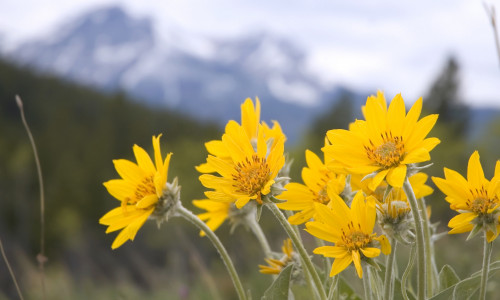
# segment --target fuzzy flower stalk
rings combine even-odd
[[[451,229],[448,234],[454,234],[470,232],[468,239],[480,232],[484,233],[484,243],[483,264],[479,299],[485,299],[486,295],[486,283],[488,276],[492,242],[498,237],[500,228],[500,161],[497,161],[493,178],[490,181],[485,178],[482,166],[481,166],[479,153],[476,150],[469,159],[466,179],[456,171],[444,168],[445,178],[441,178],[433,177],[432,179],[437,186],[446,196],[445,200],[450,203],[450,208],[460,214],[451,219],[448,224]]]

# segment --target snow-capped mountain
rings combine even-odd
[[[245,98],[258,96],[262,103],[264,120],[276,119],[281,122],[288,136],[300,134],[315,114],[331,100],[338,90],[324,88],[314,75],[305,70],[305,54],[297,45],[282,37],[266,32],[259,32],[236,38],[218,39],[198,36],[187,33],[174,25],[168,32],[158,32],[150,18],[135,18],[119,7],[112,6],[91,11],[60,26],[50,36],[25,42],[8,55],[16,61],[85,84],[108,90],[124,90],[136,98],[146,101],[149,105],[170,107],[204,119],[219,120],[223,123],[232,118],[239,118],[239,105]]]

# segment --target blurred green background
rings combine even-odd
[[[182,187],[182,201],[186,207],[198,212],[189,202],[203,198],[203,190],[194,167],[204,161],[207,154],[203,144],[207,141],[220,138],[223,130],[214,124],[199,122],[171,111],[148,108],[131,101],[123,94],[104,94],[52,77],[14,66],[0,60],[0,236],[23,291],[28,299],[41,299],[41,286],[35,258],[40,249],[40,222],[39,187],[33,155],[14,97],[19,94],[24,102],[25,112],[37,144],[45,181],[46,211],[46,279],[48,299],[136,299],[140,297],[151,299],[234,299],[236,295],[226,271],[215,250],[206,238],[200,238],[196,229],[181,219],[171,219],[158,230],[153,222],[148,222],[139,232],[135,240],[113,251],[110,246],[116,234],[105,235],[105,226],[98,225],[98,219],[118,203],[104,189],[102,182],[118,177],[112,163],[112,159],[121,158],[133,160],[132,145],[137,144],[151,152],[151,136],[163,133],[162,151],[174,153],[169,174],[170,180],[177,176]],[[430,175],[442,177],[445,166],[464,174],[470,154],[478,149],[486,176],[491,179],[500,148],[500,118],[498,114],[481,130],[471,133],[471,109],[460,101],[460,69],[456,61],[450,57],[424,96],[424,114],[440,113],[437,125],[429,135],[439,137],[442,142],[431,154],[434,165],[427,170]],[[360,113],[360,107],[354,107],[352,96],[345,92],[330,110],[315,121],[298,144],[286,146],[293,160],[292,179],[301,182],[300,171],[305,164],[304,151],[308,148],[319,154],[327,129],[346,128]],[[262,252],[251,233],[240,227],[230,236],[228,225],[223,225],[217,232],[233,258],[246,288],[251,289],[254,298],[259,298],[270,283],[271,277],[258,272],[258,264],[264,264]],[[481,262],[482,241],[478,238],[465,242],[466,235],[445,237],[437,242],[437,262],[439,267],[445,264],[453,264],[462,278],[478,270]],[[440,231],[446,231],[446,224],[454,214],[448,207],[441,192],[436,192],[426,200],[432,207],[432,222],[440,222]],[[273,249],[279,250],[285,235],[268,211],[264,211],[261,222]],[[3,260],[0,264],[0,299],[16,298],[16,292]],[[304,232],[303,236],[311,253],[315,245],[310,236]],[[493,259],[499,258],[495,246]]]

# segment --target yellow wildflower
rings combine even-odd
[[[128,240],[133,240],[137,232],[147,219],[155,210],[160,199],[164,197],[165,192],[171,153],[167,155],[163,162],[160,149],[160,140],[161,134],[157,137],[153,136],[153,142],[155,165],[144,149],[136,145],[132,146],[137,163],[122,159],[112,161],[118,173],[122,178],[110,180],[104,183],[104,185],[112,196],[121,201],[121,205],[107,213],[99,220],[100,224],[108,226],[106,233],[121,230],[112,245],[112,249],[116,249]]]
[[[330,154],[334,159],[328,166],[334,170],[344,169],[349,173],[366,175],[374,173],[373,179],[370,183],[370,189],[374,190],[385,178],[390,186],[401,187],[406,177],[408,165],[427,161],[431,158],[429,153],[440,141],[436,138],[425,138],[437,120],[438,115],[430,115],[418,120],[422,106],[422,98],[418,99],[406,115],[404,100],[400,94],[394,97],[388,109],[383,93],[378,92],[376,96],[368,96],[363,112],[366,120],[357,120],[350,125],[350,130],[336,129],[326,132],[331,145],[323,147],[324,152]]]
[[[264,131],[260,123],[257,129],[257,137],[254,142],[246,133],[245,128],[234,121],[229,121],[226,126],[225,133],[222,138],[222,144],[227,152],[231,156],[228,158],[209,155],[207,159],[208,166],[217,172],[221,176],[217,176],[210,174],[202,174],[199,179],[205,187],[217,190],[204,193],[210,200],[219,201],[224,201],[229,196],[235,199],[235,204],[237,208],[241,208],[251,200],[255,200],[262,205],[262,197],[269,194],[277,176],[285,161],[284,154],[284,136],[278,136],[276,141],[271,144],[264,138]]]
[[[232,202],[230,201],[214,201],[207,199],[203,200],[193,200],[192,202],[196,207],[206,210],[206,212],[197,215],[203,221],[207,221],[206,224],[212,231],[214,231],[219,228],[222,224],[228,217],[231,208]],[[205,236],[204,232],[200,230],[200,236]]]
[[[267,266],[263,265],[259,265],[260,272],[264,274],[269,274],[278,275],[282,270],[284,268],[293,261],[293,256],[294,254],[291,239],[286,239],[283,243],[282,249],[283,257],[280,259],[269,258],[265,258],[265,260],[268,264]]]
[[[379,256],[381,251],[386,255],[391,252],[391,246],[384,234],[379,236],[373,232],[376,216],[375,199],[371,195],[366,200],[362,192],[358,192],[353,199],[352,204],[350,209],[341,199],[336,198],[332,199],[332,210],[322,204],[317,203],[317,214],[316,221],[306,223],[306,231],[315,236],[326,241],[334,243],[334,246],[325,246],[319,247],[314,250],[314,254],[321,254],[326,257],[334,257],[335,259],[332,265],[330,276],[334,276],[347,268],[353,261],[358,275],[361,279],[363,275],[361,261]]]
[[[254,146],[258,136],[258,129],[261,128],[265,141],[271,141],[273,146],[281,139],[286,139],[278,122],[274,121],[272,129],[264,122],[260,122],[260,117],[261,107],[259,99],[257,97],[256,100],[255,107],[253,101],[248,97],[241,106],[241,125],[250,140]],[[229,160],[231,156],[221,140],[213,140],[206,143],[205,144],[208,153],[219,158]],[[201,173],[213,173],[217,171],[207,163],[203,163],[195,168]]]
[[[330,205],[331,199],[340,195],[344,189],[346,176],[336,174],[329,170],[316,154],[309,150],[306,150],[306,161],[309,167],[304,167],[302,171],[302,178],[305,184],[294,183],[290,183],[285,186],[285,191],[276,198],[288,201],[277,204],[279,208],[287,210],[299,210],[301,211],[289,217],[288,221],[294,225],[305,223],[315,216],[315,202]]]
[[[445,168],[444,169],[445,178],[432,177],[433,181],[446,196],[446,201],[450,203],[450,208],[460,213],[449,221],[448,226],[453,229],[449,233],[454,234],[467,232],[473,230],[475,226],[478,226],[486,231],[486,237],[488,242],[493,241],[498,236],[500,228],[500,214],[499,210],[500,202],[500,161],[497,161],[494,176],[491,181],[486,179],[480,162],[479,152],[475,151],[471,156],[468,163],[467,180],[461,175],[455,171]]]

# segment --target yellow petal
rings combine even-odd
[[[401,164],[405,164],[418,163],[430,160],[430,155],[428,150],[424,148],[418,148],[406,154],[404,158],[401,162]]]
[[[370,248],[366,247],[368,248],[360,248],[360,249],[364,256],[371,258],[373,258],[379,256],[381,251],[380,249],[371,247]]]
[[[361,265],[361,261],[359,252],[356,250],[355,250],[351,252],[352,258],[353,261],[359,278],[362,278],[363,276],[363,270]]]
[[[220,140],[213,140],[208,142],[207,143],[206,141],[205,146],[208,152],[212,155],[219,157],[230,157],[230,155],[226,148],[225,149],[224,143]]]
[[[408,112],[406,116],[405,123],[405,127],[403,131],[402,136],[405,138],[413,131],[420,115],[422,107],[422,102],[423,104],[422,98],[419,98],[413,105]]]
[[[397,94],[393,99],[390,104],[387,115],[388,123],[388,127],[395,136],[401,136],[404,124],[405,119],[406,111],[405,105],[401,94]]]
[[[156,168],[157,170],[161,170],[163,169],[161,152],[160,145],[160,139],[162,135],[163,134],[161,134],[156,137],[154,135],[152,138],[153,143],[154,153]]]
[[[369,188],[374,191],[376,190],[376,189],[384,179],[389,172],[389,170],[381,170],[373,177],[371,182],[369,184]]]
[[[134,239],[137,232],[142,226],[149,216],[153,211],[153,209],[149,210],[147,210],[139,217],[120,232],[114,241],[112,245],[112,249],[115,249],[119,247],[128,240],[132,240]]]
[[[136,205],[136,207],[141,208],[146,208],[150,206],[155,205],[158,201],[158,197],[155,195],[157,194],[154,194],[146,196],[139,201]]]
[[[332,277],[338,274],[345,269],[351,264],[352,260],[352,256],[350,255],[346,255],[343,257],[335,258],[334,262],[333,262],[330,274],[330,277]]]
[[[231,178],[233,174],[235,168],[234,164],[231,163],[226,160],[210,155],[207,158],[207,163],[217,172],[224,177],[226,177]]]
[[[114,166],[118,173],[123,179],[133,183],[139,184],[140,183],[145,179],[146,175],[146,174],[139,166],[132,162],[124,159],[116,159],[118,160],[113,160]]]
[[[235,203],[236,207],[239,209],[240,209],[244,206],[250,201],[250,197],[242,197],[238,199],[237,199]]]
[[[297,225],[302,224],[308,221],[314,216],[314,212],[315,212],[314,208],[310,207],[310,208],[297,213],[296,213],[288,218],[289,223],[293,225]]]
[[[107,190],[112,196],[121,201],[126,201],[132,197],[134,195],[135,191],[135,186],[124,180],[120,179],[113,179],[103,183]]]
[[[347,255],[348,255],[348,251],[344,248],[343,247],[331,246],[324,246],[314,249],[313,253],[316,254],[322,255],[326,257],[342,258],[343,257]]]
[[[474,151],[469,160],[467,174],[467,179],[471,185],[472,186],[477,188],[481,187],[485,180],[484,173],[480,162],[480,158],[478,152],[479,151]]]
[[[416,123],[413,130],[408,137],[403,136],[403,140],[406,140],[405,145],[411,149],[413,145],[417,144],[424,140],[427,135],[431,130],[435,124],[437,120],[438,116],[437,114],[432,114],[434,115],[429,115],[423,118]]]
[[[257,98],[256,102],[256,106],[254,109],[254,104],[250,98],[247,98],[241,106],[241,116],[242,124],[249,138],[257,138],[257,128],[260,121],[260,102]]]
[[[379,241],[381,248],[382,253],[385,255],[389,255],[391,252],[391,246],[386,236],[384,235],[379,235],[381,236],[374,238]]]
[[[475,213],[469,212],[471,213],[462,213],[454,217],[449,221],[448,226],[452,228],[456,227],[460,227],[466,225],[466,224],[470,224],[472,220],[474,220],[477,216],[477,214]]]
[[[320,170],[325,168],[324,164],[322,162],[318,156],[313,152],[309,150],[306,150],[306,160],[308,167],[314,170]]]
[[[451,234],[457,234],[471,231],[474,227],[474,225],[469,223],[470,224],[463,224],[459,226],[454,228],[447,233]]]
[[[334,228],[333,227],[319,222],[310,222],[306,223],[306,231],[310,233],[312,235],[323,240],[335,243],[340,239],[340,235],[338,234],[334,234],[333,230],[330,230]]]
[[[145,150],[137,145],[133,145],[133,151],[136,158],[136,160],[140,168],[148,172],[152,173],[156,171],[155,167],[150,157]]]
[[[400,165],[395,168],[391,169],[388,173],[386,179],[389,185],[400,188],[402,187],[406,177],[407,170],[407,166],[405,165]]]

